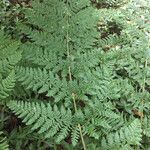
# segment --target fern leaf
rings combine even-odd
[[[14,66],[21,60],[21,55],[22,51],[20,50],[18,50],[18,48],[20,44],[18,41],[15,41],[3,35],[5,34],[1,31],[0,34],[1,41],[0,50],[0,73],[10,73],[13,68],[14,70]]]
[[[80,128],[77,127],[73,128],[71,136],[71,138],[73,146],[76,146],[78,142],[79,138],[80,134],[79,136],[80,132],[79,134],[79,129]]]
[[[129,126],[122,128],[114,134],[110,134],[105,138],[103,138],[102,143],[102,147],[105,149],[109,149],[117,147],[121,147],[123,144],[134,145],[140,145],[140,143],[142,135],[141,123],[140,122],[138,119],[135,119]]]
[[[13,71],[9,74],[8,78],[7,76],[5,80],[4,78],[0,84],[0,99],[4,99],[9,96],[9,94],[13,89],[15,85],[15,72]]]
[[[1,135],[0,140],[0,150],[9,150],[9,148],[8,144],[6,140],[6,138],[2,137],[2,132],[0,132],[0,137]]]
[[[67,110],[63,107],[62,106],[60,111],[59,111],[56,105],[52,108],[50,104],[49,103],[47,104],[35,102],[27,103],[29,102],[17,101],[10,101],[8,104],[8,106],[18,117],[23,119],[23,123],[24,122],[28,125],[32,125],[32,130],[37,130],[38,133],[41,134],[43,133],[45,138],[48,138],[56,136],[57,140],[57,142],[59,142],[66,138],[69,133],[70,130],[72,125],[72,115],[70,110],[68,108]]]

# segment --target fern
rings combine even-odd
[[[104,7],[108,6],[106,7],[113,7],[111,6],[116,7],[117,7],[124,4],[128,2],[128,0],[121,0],[123,1],[115,0],[91,0],[94,2],[99,3],[97,4],[104,6],[102,7],[106,6]]]
[[[127,144],[130,145],[130,144],[133,145],[140,145],[141,137],[142,137],[141,132],[142,132],[141,125],[140,121],[138,120],[134,120],[130,125],[124,128],[124,127],[122,128],[114,134],[115,133],[107,135],[106,139],[104,138],[103,137],[102,144],[103,149],[114,149],[118,148],[118,149],[122,147]]]
[[[12,40],[4,35],[3,31],[1,31],[0,34],[1,39],[0,54],[0,72],[1,76],[0,83],[0,98],[1,100],[7,98],[12,90],[14,89],[16,80],[14,68],[15,66],[21,58],[21,51],[18,51],[19,42],[15,41]]]
[[[11,39],[5,36],[4,35],[3,31],[1,31],[0,34],[1,41],[0,50],[0,73],[6,74],[10,72],[10,71],[14,69],[14,67],[21,59],[21,51],[19,50],[17,50],[19,46],[19,42],[11,40]]]
[[[0,137],[1,135],[0,140],[0,149],[3,150],[9,150],[9,148],[7,147],[9,147],[7,143],[6,138],[2,137],[2,132],[0,132]]]
[[[11,72],[7,78],[2,80],[2,81],[0,85],[0,99],[4,99],[9,96],[9,94],[13,89],[15,85],[15,75],[14,71],[12,72]]]
[[[18,50],[19,44],[20,42],[13,40],[5,35],[3,30],[1,30],[0,33],[0,39],[1,37],[0,46],[0,94],[1,120],[1,131],[4,125],[5,125],[5,121],[10,117],[6,116],[8,117],[3,116],[5,115],[4,109],[5,110],[5,104],[4,102],[8,101],[8,97],[10,97],[11,93],[14,89],[16,81],[15,71],[14,69],[16,65],[21,59],[21,51]],[[3,150],[8,150],[9,148],[8,143],[6,140],[6,138],[2,137],[3,132],[0,132],[0,149]],[[2,106],[3,104],[4,106]]]
[[[79,111],[74,114],[71,113],[71,110],[67,109],[67,111],[63,106],[59,109],[55,104],[53,108],[52,108],[50,103],[45,104],[40,102],[32,102],[14,101],[10,101],[7,105],[20,119],[21,117],[26,124],[27,125],[31,125],[33,131],[35,130],[40,134],[41,134],[46,138],[54,137],[58,143],[64,139],[71,134],[72,143],[75,147],[79,138],[80,132],[78,127],[80,123],[83,123],[85,127],[85,133],[90,135],[91,137],[93,136],[96,138],[95,132],[93,130],[97,130],[97,133],[100,129],[104,132],[108,131],[108,129],[111,130],[111,126],[117,125],[119,123],[117,120],[120,116],[114,113],[110,108],[109,112],[107,106],[105,106],[106,108],[105,112],[103,111],[99,111],[100,106],[104,108],[104,105],[100,103],[100,104],[97,103],[93,104],[82,113],[82,111]],[[92,135],[90,130],[91,126],[93,129]],[[90,115],[92,117],[94,117],[89,119]],[[95,110],[96,106],[98,108]],[[103,130],[101,129],[104,128]]]
[[[37,136],[44,141],[48,141],[53,144],[56,150],[59,143],[63,148],[74,149],[81,149],[81,143],[84,150],[89,149],[113,149],[124,150],[133,149],[137,147],[141,148],[143,137],[149,137],[149,110],[150,106],[149,99],[149,43],[147,32],[148,28],[143,28],[141,21],[135,12],[130,10],[130,7],[126,6],[119,9],[114,9],[128,1],[97,1],[99,9],[96,9],[91,1],[87,0],[81,0],[75,1],[67,0],[33,0],[30,7],[24,9],[24,18],[18,22],[17,27],[22,43],[18,50],[18,42],[8,39],[2,38],[2,45],[0,49],[0,70],[1,74],[0,79],[0,95],[1,99],[5,99],[9,96],[7,103],[8,108],[29,127],[33,133],[37,132]],[[9,94],[13,90],[12,95]]]
[[[56,137],[56,141],[59,142],[63,139],[68,136],[68,132],[70,131],[72,124],[72,115],[70,110],[69,109],[67,110],[63,107],[62,106],[59,112],[57,105],[56,107],[56,105],[52,108],[50,104],[46,104],[40,103],[40,104],[36,102],[35,103],[21,102],[11,101],[8,105],[16,114],[20,118],[24,118],[23,121],[24,122],[28,125],[32,125],[32,130],[37,130],[38,128],[38,133],[41,134],[43,133],[45,138],[49,138],[54,136]],[[25,112],[24,110],[25,108]]]

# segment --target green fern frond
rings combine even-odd
[[[136,119],[133,121],[132,121],[130,125],[125,127],[123,127],[118,131],[114,134],[110,134],[106,136],[108,137],[102,139],[102,148],[105,149],[121,148],[123,144],[124,145],[140,145],[140,143],[142,136],[142,131],[141,124],[140,120]]]
[[[86,81],[81,78],[81,80],[79,84],[77,81],[68,81],[66,77],[60,77],[56,74],[49,70],[37,68],[27,67],[19,67],[16,69],[17,75],[16,75],[19,82],[27,89],[33,89],[31,90],[36,91],[40,94],[43,93],[48,97],[53,97],[55,102],[58,103],[56,102],[64,101],[65,99],[65,104],[66,106],[69,105],[69,102],[72,101],[72,93],[76,93],[78,99],[85,100],[87,100],[87,98],[85,94],[88,92],[89,86]],[[92,80],[90,76],[90,80]]]
[[[55,137],[58,143],[67,137],[71,129],[72,125],[72,115],[70,110],[68,108],[67,110],[62,106],[59,111],[59,109],[56,105],[52,108],[50,104],[50,103],[45,104],[41,102],[42,103],[34,102],[30,102],[32,103],[20,101],[11,101],[6,105],[20,118],[22,118],[24,123],[26,123],[26,125],[32,125],[32,130],[35,131],[36,129],[39,134],[43,134],[45,138]]]
[[[7,102],[7,106],[28,126],[34,131],[38,133],[44,142],[48,140],[54,142],[55,148],[58,143],[65,149],[64,143],[67,143],[69,148],[81,149],[81,142],[85,150],[91,143],[91,148],[95,149],[110,150],[131,150],[135,147],[140,147],[144,136],[149,138],[149,111],[150,107],[149,98],[149,87],[150,83],[149,78],[149,41],[146,35],[148,28],[144,29],[140,20],[137,21],[134,13],[125,7],[118,10],[112,8],[121,6],[126,0],[119,1],[117,0],[106,0],[96,1],[102,9],[98,10],[94,8],[90,0],[80,0],[76,1],[68,0],[33,0],[30,8],[25,8],[24,15],[24,19],[18,25],[19,30],[24,37],[26,41],[21,44],[21,49],[23,49],[22,60],[19,66],[15,67],[15,73],[11,72],[16,64],[20,59],[22,53],[18,49],[17,42],[10,42],[4,38],[0,52],[0,69],[1,74],[0,77],[0,95],[2,99],[8,97],[11,90],[15,89],[9,99],[18,99]],[[16,87],[14,88],[15,77],[16,72]],[[13,73],[6,79],[9,72]],[[137,119],[139,116],[141,120]],[[10,50],[14,47],[14,50]]]
[[[9,148],[8,144],[6,140],[6,138],[2,137],[3,132],[0,132],[0,150],[9,150]]]
[[[91,0],[94,2],[99,3],[97,4],[102,5],[103,8],[104,6],[107,7],[114,7],[121,6],[126,3],[130,1],[128,0]]]
[[[0,84],[0,99],[4,99],[9,96],[9,94],[13,89],[15,85],[15,80],[16,82],[15,77],[15,72],[13,71],[8,75],[9,76],[4,79],[3,78]]]
[[[149,117],[144,117],[143,124],[143,131],[144,135],[147,135],[145,136],[150,137],[150,121]]]
[[[28,68],[30,67],[25,68],[21,67],[22,68],[18,68],[16,72],[17,72],[17,77],[20,82],[21,80],[21,84],[25,86],[27,90],[28,89],[33,89],[33,91],[38,91],[38,93],[46,93],[46,96],[51,97],[55,97],[55,102],[58,102],[66,97],[69,100],[71,97],[71,91],[73,87],[71,89],[71,83],[69,84],[65,78],[61,79],[60,78],[59,76],[53,74],[53,72],[49,71],[46,70],[46,69],[34,68]],[[70,90],[69,88],[70,86]]]
[[[129,42],[127,38],[128,37],[125,37],[122,35],[119,36],[110,34],[111,35],[109,35],[105,38],[100,40],[99,42],[99,46],[101,47],[106,51],[115,49],[118,50],[119,49],[124,45],[128,43],[129,45]]]
[[[21,59],[21,53],[23,53],[19,50],[18,49],[20,42],[16,41],[15,41],[4,35],[4,34],[1,30],[0,32],[0,36],[1,40],[0,44],[1,42],[0,49],[0,73],[6,73],[4,74],[10,73],[11,70],[15,68],[14,67]]]
[[[80,135],[78,126],[77,126],[72,129],[71,138],[73,146],[76,146],[80,137]]]
[[[103,134],[109,133],[118,129],[123,126],[124,122],[124,121],[121,115],[120,114],[113,111],[113,105],[109,102],[103,103],[97,100],[94,101],[96,102],[92,102],[89,107],[84,110],[85,114],[84,112],[85,118],[89,121],[85,121],[86,123],[84,125],[84,132],[90,136],[96,139],[100,139]],[[91,119],[88,119],[89,118]]]

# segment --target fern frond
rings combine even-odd
[[[15,41],[4,35],[4,34],[1,30],[0,32],[0,36],[1,40],[0,44],[1,42],[0,49],[0,73],[6,73],[4,74],[10,73],[11,70],[15,68],[14,67],[21,59],[21,55],[22,51],[18,50],[18,49],[20,42],[16,41]]]
[[[59,142],[66,138],[68,135],[71,129],[72,125],[72,115],[70,109],[66,109],[62,106],[59,111],[59,109],[56,105],[52,108],[50,104],[50,103],[45,104],[41,102],[42,103],[34,102],[30,102],[32,103],[20,101],[11,101],[6,105],[20,118],[22,118],[24,123],[26,123],[26,125],[32,125],[32,130],[35,131],[36,129],[39,134],[43,134],[45,138],[55,137],[57,142]]]
[[[51,97],[55,97],[55,102],[58,102],[66,97],[68,98],[66,99],[70,99],[72,97],[70,96],[69,96],[71,92],[69,89],[69,86],[71,89],[71,85],[67,82],[65,78],[64,79],[60,79],[60,77],[56,75],[52,74],[54,73],[50,71],[47,71],[46,69],[34,68],[28,68],[30,67],[24,68],[22,67],[17,69],[17,77],[20,82],[21,80],[21,84],[25,86],[27,90],[28,89],[33,89],[33,91],[38,91],[38,93],[46,93],[46,96]]]
[[[121,6],[129,1],[130,0],[93,0],[91,1],[98,3],[101,7],[105,7],[103,6],[108,7],[116,7]]]
[[[143,128],[144,132],[143,130],[144,135],[147,135],[145,136],[150,137],[150,121],[149,117],[144,117],[143,124]]]
[[[121,145],[140,145],[140,143],[142,136],[142,132],[140,120],[136,119],[133,121],[132,121],[130,125],[125,127],[123,127],[118,131],[114,134],[110,134],[106,136],[108,137],[102,139],[102,148],[104,149],[108,149],[119,148],[123,146]]]
[[[113,111],[113,105],[109,102],[103,103],[97,100],[92,100],[95,102],[91,102],[89,107],[84,110],[85,118],[87,118],[87,121],[85,121],[86,123],[84,125],[84,132],[90,136],[96,139],[100,139],[103,134],[109,133],[118,129],[123,126],[124,122],[124,121],[121,115]],[[88,119],[89,118],[91,119]]]
[[[13,71],[8,75],[9,76],[4,79],[3,78],[0,84],[0,99],[4,99],[9,96],[9,94],[13,89],[15,85],[15,80],[16,82],[15,77],[15,72]]]
[[[53,97],[55,102],[57,103],[58,102],[66,100],[65,101],[65,105],[69,105],[69,103],[72,99],[72,93],[76,93],[77,96],[78,94],[78,99],[85,100],[87,100],[86,94],[89,87],[88,83],[87,85],[86,82],[86,81],[81,79],[80,83],[79,83],[76,81],[68,81],[66,77],[61,77],[49,70],[37,68],[27,67],[18,67],[16,70],[17,74],[17,78],[23,86],[27,89],[31,89],[34,91],[36,91],[41,94],[42,93],[43,93],[48,97]],[[90,79],[91,81],[91,76]]]
[[[80,137],[79,128],[77,126],[72,129],[71,138],[73,146],[76,146]]]
[[[8,144],[6,140],[6,138],[2,137],[3,132],[0,132],[0,150],[9,150],[9,148]]]
[[[80,0],[76,1],[68,0],[33,0],[31,3],[32,7],[24,9],[24,19],[18,24],[19,30],[21,35],[25,36],[26,42],[21,44],[21,49],[23,49],[22,60],[20,64],[15,69],[17,86],[14,90],[14,94],[9,99],[18,99],[7,102],[7,106],[33,131],[36,131],[44,140],[49,140],[63,145],[65,141],[73,150],[72,145],[77,149],[81,147],[81,141],[85,150],[87,142],[93,149],[112,150],[132,150],[134,146],[140,146],[143,139],[143,135],[149,137],[149,110],[150,106],[149,99],[149,71],[149,40],[145,33],[148,33],[148,28],[144,29],[140,20],[137,21],[133,11],[125,7],[118,10],[109,8],[119,7],[128,0],[97,0],[98,6],[101,10],[95,9],[89,0]],[[0,57],[0,71],[2,74],[0,77],[1,87],[0,95],[4,100],[14,86],[15,78],[12,74],[7,80],[7,75],[14,67],[20,59],[21,53],[17,48],[17,43],[14,43],[14,50],[10,51],[13,47],[13,43],[3,40],[2,46],[0,53],[4,56]],[[99,33],[97,29],[97,23],[99,27]],[[3,48],[6,52],[3,55]],[[8,46],[4,44],[9,42]],[[141,120],[137,119],[139,116]],[[28,90],[30,95],[28,96]]]

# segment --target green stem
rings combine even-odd
[[[79,123],[78,126],[79,130],[82,143],[83,147],[84,150],[87,150],[83,135],[81,126]],[[67,56],[69,59],[70,55],[69,42],[69,37],[68,28],[67,30],[67,37],[66,35],[67,43]],[[76,102],[75,95],[76,94],[72,93],[72,97],[74,106],[75,112],[77,112],[77,107]],[[69,65],[68,70],[69,76],[69,80],[72,81],[71,67]],[[67,28],[69,25],[69,20],[68,22],[69,18],[67,18]]]
[[[79,123],[78,126],[79,130],[82,143],[83,147],[84,150],[87,150],[86,146],[83,135],[81,125]],[[75,113],[77,110],[76,102],[75,98],[75,94],[73,92],[72,95],[74,105]]]

